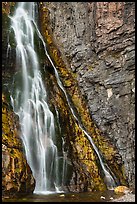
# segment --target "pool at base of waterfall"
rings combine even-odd
[[[91,192],[73,193],[57,193],[41,194],[22,195],[19,195],[15,198],[3,198],[2,202],[108,202],[112,201],[112,203],[114,199],[117,199],[124,195],[122,194],[120,194],[118,195],[113,192],[115,191],[109,190],[101,192]]]

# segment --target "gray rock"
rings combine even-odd
[[[135,121],[135,117],[134,113],[135,109],[135,88],[134,84],[135,78],[135,6],[134,2],[61,2],[63,3],[55,2],[48,2],[47,7],[50,11],[50,21],[53,22],[55,20],[53,32],[54,38],[58,45],[58,47],[68,63],[73,72],[75,72],[79,86],[83,95],[86,99],[92,116],[95,122],[98,126],[105,134],[108,137],[114,142],[120,153],[124,162],[126,174],[130,186],[135,186],[135,173],[134,162],[132,162],[135,158],[135,142],[134,144],[135,136],[134,131]]]

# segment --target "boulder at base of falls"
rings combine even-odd
[[[133,192],[127,187],[125,186],[117,186],[114,190],[114,191],[116,194],[123,193],[125,194]]]

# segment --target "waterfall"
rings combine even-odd
[[[28,163],[30,166],[34,177],[36,182],[34,193],[45,193],[60,192],[59,179],[58,177],[59,173],[59,162],[58,152],[56,144],[54,117],[47,103],[47,95],[45,87],[42,81],[40,70],[39,60],[37,54],[35,50],[34,40],[35,30],[34,26],[33,21],[35,21],[35,2],[18,2],[17,7],[13,16],[10,16],[11,22],[11,29],[13,29],[15,35],[16,45],[16,66],[18,71],[15,76],[14,84],[16,84],[16,92],[11,96],[11,100],[14,111],[18,114],[21,126],[21,136],[25,149],[25,153]]]
[[[11,102],[15,112],[18,114],[21,126],[21,137],[24,145],[26,158],[31,169],[36,182],[34,193],[41,194],[41,193],[46,194],[56,192],[62,192],[61,186],[59,180],[64,180],[65,172],[62,173],[62,177],[61,179],[58,177],[59,173],[59,163],[58,150],[56,144],[56,138],[54,116],[50,110],[49,106],[47,102],[47,95],[45,87],[42,81],[40,70],[40,65],[35,46],[34,42],[35,32],[42,41],[45,53],[54,69],[57,80],[58,85],[65,95],[68,104],[72,113],[79,125],[79,126],[85,134],[97,155],[99,160],[107,182],[108,188],[112,188],[116,185],[114,180],[111,174],[106,166],[103,162],[99,152],[91,137],[82,126],[79,121],[75,113],[72,108],[65,90],[60,79],[57,71],[50,57],[47,52],[46,45],[40,32],[38,28],[35,20],[35,16],[36,4],[33,2],[18,2],[17,7],[13,16],[10,16],[11,22],[11,28],[14,32],[16,43],[16,64],[18,72],[16,73],[14,83],[16,85],[16,89],[15,93],[11,97]],[[63,164],[62,169],[66,170],[66,163],[65,154],[64,152]]]

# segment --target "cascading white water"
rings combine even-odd
[[[38,29],[37,25],[35,21],[35,2],[19,2],[16,10],[14,16],[10,17],[12,22],[12,29],[14,30],[16,43],[17,43],[16,50],[17,67],[20,68],[20,73],[18,73],[16,77],[18,82],[14,82],[17,83],[16,92],[11,98],[12,103],[15,112],[19,115],[21,126],[22,134],[21,136],[24,144],[26,156],[28,162],[32,170],[36,183],[34,193],[43,193],[60,192],[59,179],[58,177],[59,173],[58,152],[56,144],[55,130],[54,125],[54,117],[52,112],[51,112],[47,103],[47,96],[45,88],[43,84],[39,68],[39,61],[35,51],[34,38],[35,31],[41,40],[43,44],[45,52],[54,69],[58,84],[61,89],[65,95],[69,106],[72,113],[79,125],[79,126],[85,134],[93,147],[95,152],[97,155],[99,160],[107,182],[109,188],[115,187],[115,182],[111,174],[104,164],[97,148],[89,134],[85,130],[80,123],[74,111],[70,104],[68,97],[57,72],[56,68],[47,52],[45,43],[41,34]],[[63,162],[63,168],[65,170],[66,160],[64,155]],[[64,178],[65,172],[61,173],[63,174],[62,181]]]
[[[14,16],[10,17],[11,21],[11,27],[14,31],[16,43],[16,59],[17,69],[20,70],[15,77],[15,83],[17,83],[16,92],[11,98],[12,103],[14,110],[18,115],[20,120],[21,128],[21,137],[25,148],[25,152],[27,160],[30,166],[34,176],[36,183],[34,193],[43,193],[45,194],[53,192],[59,192],[59,180],[58,151],[56,145],[55,131],[54,122],[54,117],[52,112],[51,112],[47,103],[47,96],[40,72],[39,65],[39,60],[35,51],[34,38],[35,30],[34,26],[35,16],[35,2],[18,2],[18,4]]]

